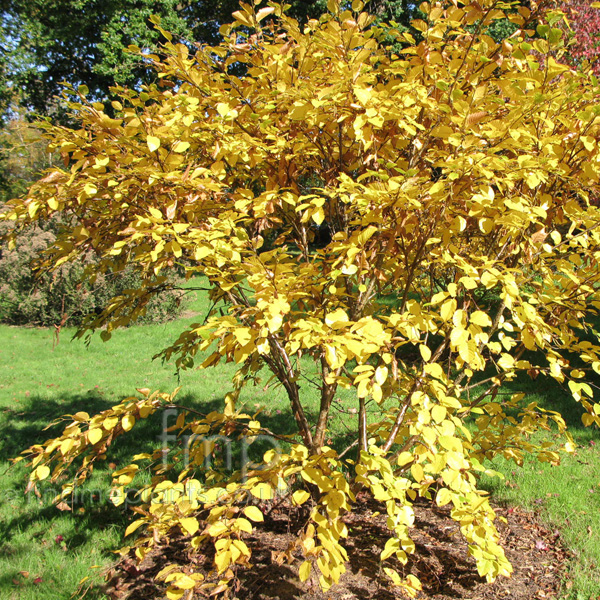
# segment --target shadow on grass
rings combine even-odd
[[[550,377],[540,374],[534,379],[527,373],[520,371],[515,379],[503,384],[495,401],[502,403],[502,398],[518,393],[524,393],[526,397],[520,402],[523,407],[532,401],[536,402],[541,408],[559,413],[565,421],[568,428],[575,436],[582,435],[586,438],[598,437],[598,431],[584,426],[581,418],[585,411],[579,402],[572,397],[567,385],[567,379],[563,384]],[[521,360],[529,360],[533,365],[538,364],[544,365],[545,361],[540,353],[526,353]],[[596,388],[596,393],[600,388],[600,376],[593,372],[588,372],[585,381]],[[569,356],[571,363],[571,368],[580,368],[584,366],[576,356]],[[495,374],[491,369],[481,373],[479,379],[483,380]],[[479,391],[476,389],[472,391],[472,397],[477,397]],[[520,411],[510,413],[513,417]]]
[[[50,422],[67,414],[72,414],[79,411],[86,411],[91,415],[110,408],[112,403],[103,398],[102,394],[94,391],[84,393],[62,394],[55,398],[33,395],[27,399],[27,403],[23,402],[17,407],[7,407],[0,409],[0,425],[3,435],[0,441],[0,452],[5,459],[13,458],[32,444],[42,443],[60,434],[66,423],[53,426],[44,431],[44,429]]]
[[[86,412],[91,416],[108,409],[117,404],[104,398],[100,392],[92,391],[85,393],[62,394],[53,399],[43,396],[32,396],[17,408],[7,407],[0,410],[0,427],[2,434],[0,441],[0,452],[3,459],[14,458],[33,444],[41,444],[50,439],[59,436],[69,421],[60,422],[46,429],[49,423],[63,416],[82,411]],[[174,425],[180,409],[168,409],[159,411],[145,419],[137,421],[131,435],[124,434],[116,439],[110,446],[110,458],[113,463],[122,458],[126,458],[136,453],[149,452],[158,447],[159,442],[163,439],[163,429]],[[224,409],[224,400],[220,398],[205,402],[191,394],[181,394],[176,399],[177,405],[206,414]],[[267,417],[268,426],[282,435],[292,434],[294,430],[294,422],[289,413]]]
[[[541,408],[560,413],[569,429],[586,429],[581,420],[581,416],[585,412],[583,408],[571,395],[566,386],[549,377],[539,376],[534,380],[521,372],[515,380],[504,385],[504,389],[512,393],[522,392],[526,394],[522,404],[527,404],[528,397],[537,402]]]
[[[139,453],[150,453],[163,446],[173,450],[184,443],[173,434],[165,439],[166,429],[175,424],[179,409],[159,410],[146,419],[137,421],[133,430],[120,436],[111,444],[106,459],[96,463],[93,478],[75,491],[73,498],[69,502],[73,511],[61,513],[52,502],[66,480],[54,483],[42,482],[38,485],[39,495],[24,492],[29,472],[22,462],[8,467],[9,476],[5,484],[13,485],[16,489],[4,489],[0,499],[5,517],[0,524],[0,548],[4,554],[11,552],[21,553],[20,549],[10,543],[22,531],[42,528],[56,520],[66,518],[73,524],[75,531],[69,538],[68,550],[74,550],[92,540],[97,532],[111,526],[123,529],[131,517],[131,509],[126,506],[115,507],[110,500],[110,473],[130,463],[132,456]],[[2,458],[13,459],[33,444],[39,444],[60,435],[69,421],[61,422],[45,430],[47,424],[64,415],[85,411],[92,416],[115,405],[97,391],[84,393],[62,394],[53,397],[32,396],[17,408],[9,407],[0,411],[0,428],[3,434],[0,446]],[[261,461],[264,452],[272,448],[279,452],[286,444],[262,435],[247,447],[237,442],[233,433],[229,459],[231,471],[239,469],[247,461]],[[263,426],[281,435],[292,435],[296,432],[294,418],[286,411],[260,416]],[[204,413],[223,410],[223,398],[205,402],[191,394],[177,396],[177,405]],[[132,488],[129,505],[140,502]]]

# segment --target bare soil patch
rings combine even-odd
[[[523,600],[555,598],[559,591],[569,553],[562,545],[557,531],[551,531],[541,525],[535,515],[518,508],[497,508],[496,513],[507,520],[506,524],[498,522],[502,544],[515,570],[511,578],[499,578],[494,584],[487,584],[477,573],[474,559],[469,556],[458,526],[449,516],[449,510],[421,502],[415,505],[416,521],[411,532],[416,545],[416,551],[405,567],[385,561],[390,566],[397,566],[399,574],[413,573],[424,584],[418,600],[496,600],[500,599]],[[293,508],[282,505],[271,511],[264,523],[244,540],[252,549],[252,569],[238,572],[237,588],[234,596],[242,600],[361,600],[372,598],[379,600],[405,600],[408,596],[392,586],[382,570],[379,556],[389,536],[381,506],[364,496],[354,511],[344,517],[350,532],[345,545],[349,555],[349,564],[338,585],[323,593],[314,582],[300,583],[297,572],[300,561],[290,564],[278,564],[277,555],[295,539],[300,523]],[[181,563],[183,571],[208,572],[211,568],[211,557],[190,553],[184,537],[174,536],[170,543],[159,548],[138,565],[132,554],[125,557],[108,572],[105,593],[114,600],[150,600],[164,597],[164,588],[154,582],[153,578],[168,561]]]

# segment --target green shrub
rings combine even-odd
[[[36,275],[35,262],[56,239],[53,223],[28,228],[19,235],[14,249],[0,248],[0,321],[12,325],[65,326],[80,326],[88,315],[99,314],[111,298],[129,289],[140,288],[140,277],[130,266],[119,272],[97,274],[93,282],[85,276],[85,268],[95,262],[93,256],[70,263],[65,263],[52,274]],[[177,288],[180,280],[173,272],[163,283],[165,290],[148,300],[145,312],[137,319],[136,323],[151,323],[167,321],[179,317],[184,306],[183,292]]]

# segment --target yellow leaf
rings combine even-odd
[[[345,361],[341,354],[341,350],[331,345],[327,344],[325,347],[325,358],[328,364],[332,369],[336,369],[343,365]]]
[[[258,507],[252,505],[247,507],[242,511],[248,518],[255,522],[261,522],[265,520],[263,514]]]
[[[188,518],[183,518],[179,520],[179,522],[183,529],[190,535],[195,534],[199,529],[199,524],[198,520],[194,517],[186,517]]]
[[[443,321],[447,322],[451,320],[457,308],[457,303],[456,299],[452,298],[445,301],[442,305],[440,309],[440,315]]]
[[[299,569],[299,578],[301,582],[303,582],[307,581],[310,576],[312,564],[309,560],[303,562]]]
[[[438,424],[442,422],[446,418],[447,410],[446,408],[440,405],[436,405],[432,408],[431,413],[432,419]]]
[[[49,475],[50,474],[50,470],[48,466],[44,465],[41,465],[36,468],[35,473],[36,478],[41,481],[42,480],[46,479]]]
[[[497,363],[503,370],[508,370],[513,368],[514,366],[515,361],[513,356],[509,355],[510,354],[503,353]]]
[[[469,318],[470,322],[474,324],[482,327],[491,326],[492,322],[491,318],[485,313],[482,311],[474,311]]]
[[[147,136],[147,145],[150,151],[153,152],[157,150],[161,145],[161,141],[158,137],[152,136]]]
[[[273,497],[273,491],[272,486],[266,483],[260,483],[252,487],[250,491],[252,495],[259,499],[264,500],[271,500]]]
[[[332,312],[333,313],[328,313],[325,317],[325,321],[327,325],[332,326],[339,324],[347,323],[349,319],[346,313],[343,309],[339,308]]]
[[[248,27],[253,27],[253,23],[252,22],[244,12],[240,11],[236,11],[232,13],[232,15],[235,20],[240,22],[244,25]]]
[[[292,498],[295,505],[300,506],[310,498],[310,494],[307,491],[303,490],[297,490],[297,491],[293,493]]]
[[[324,211],[322,207],[318,207],[312,215],[313,220],[317,225],[321,225],[325,219],[325,215]]]
[[[169,587],[166,591],[165,593],[168,600],[180,600],[183,596],[185,592],[184,590],[171,587]]]
[[[173,152],[179,153],[183,153],[184,152],[190,147],[190,143],[185,141],[180,141],[173,146]]]
[[[161,221],[163,220],[163,216],[162,212],[158,209],[154,207],[150,206],[148,210],[149,210],[150,214],[156,219]]]
[[[181,247],[178,243],[178,242],[174,240],[170,242],[171,246],[171,249],[175,257],[177,258],[181,257],[182,253],[182,251]]]
[[[306,119],[308,112],[312,106],[310,102],[300,104],[295,104],[289,113],[289,118],[292,120],[302,121],[302,120]]]
[[[225,523],[221,521],[217,521],[210,526],[207,532],[211,536],[216,538],[228,532],[229,528]]]
[[[99,428],[93,428],[88,431],[88,437],[89,443],[94,445],[99,442],[102,438],[103,437],[102,430]]]
[[[135,418],[132,414],[128,414],[124,416],[123,417],[121,423],[124,430],[127,431],[131,430],[135,424]]]
[[[239,531],[243,531],[247,533],[252,533],[252,523],[246,519],[243,518],[243,517],[239,517],[241,518],[235,520],[235,525]]]
[[[118,506],[122,505],[125,500],[125,494],[122,488],[112,488],[109,499],[113,505]]]
[[[229,104],[223,103],[222,102],[217,104],[216,108],[218,113],[223,117],[227,116],[231,111]]]
[[[75,444],[75,440],[71,438],[65,440],[61,443],[60,450],[63,455],[67,454],[73,447]]]
[[[422,344],[419,346],[419,350],[423,360],[427,363],[431,358],[432,354],[430,349],[426,346]]]
[[[495,285],[497,283],[498,279],[497,277],[488,271],[486,271],[482,274],[481,279],[481,281],[486,288],[489,289]]]
[[[401,549],[400,541],[396,538],[389,538],[386,543],[384,549],[381,553],[380,558],[381,562],[385,560],[397,552]]]
[[[192,589],[196,586],[197,582],[193,579],[187,575],[183,574],[179,574],[173,581],[173,584],[180,589],[185,590]]]
[[[96,165],[100,166],[101,167],[108,165],[110,161],[110,158],[108,157],[96,157],[95,161]]]
[[[37,213],[39,209],[40,205],[40,203],[36,201],[33,201],[28,204],[27,208],[29,216],[33,219]]]
[[[439,436],[438,440],[439,444],[445,449],[451,451],[457,452],[461,452],[462,448],[462,444],[458,438],[447,435]]]
[[[409,452],[408,451],[404,451],[398,456],[397,461],[398,466],[401,467],[405,465],[414,460],[414,459],[413,455]]]
[[[117,424],[118,424],[119,420],[117,416],[111,416],[104,419],[104,420],[102,424],[103,428],[104,428],[108,431],[112,430]]]
[[[478,225],[481,232],[487,235],[488,234],[493,230],[493,222],[491,219],[487,218],[486,218],[479,219]]]
[[[420,464],[416,463],[414,463],[411,467],[411,473],[413,476],[415,480],[415,482],[419,483],[423,480],[424,476],[424,473],[423,468]]]
[[[217,566],[218,574],[223,572],[230,566],[232,556],[230,551],[221,552],[216,554],[214,559],[215,565]]]
[[[444,291],[434,294],[434,295],[431,299],[431,305],[433,305],[438,304],[444,300],[448,297],[449,293],[445,291]]]
[[[437,363],[429,363],[424,365],[424,372],[433,377],[437,379],[444,379],[444,372],[441,365]]]
[[[331,573],[329,563],[327,559],[327,555],[326,554],[322,554],[317,560],[317,565],[322,574],[326,577],[330,577]]]
[[[417,579],[416,575],[408,574],[405,581],[402,586],[410,593],[410,589],[415,590],[421,590],[422,588],[421,582]]]
[[[251,556],[251,552],[247,545],[241,540],[235,539],[232,542],[232,546],[243,555],[249,557]]]
[[[446,125],[441,125],[436,127],[431,131],[431,135],[442,138],[447,138],[454,133],[454,130],[450,127]],[[413,24],[414,26],[414,21]]]
[[[557,245],[561,243],[561,234],[557,231],[555,230],[550,233],[550,236],[554,243]]]
[[[124,536],[126,537],[137,530],[140,526],[144,524],[145,520],[143,519],[139,519],[129,524],[125,531]]]
[[[261,9],[256,13],[256,18],[258,22],[259,22],[264,19],[275,11],[275,7],[265,7]]]
[[[366,88],[354,87],[354,93],[359,102],[365,107],[369,102],[372,96],[373,88],[369,87],[370,88]]]
[[[382,389],[380,385],[374,382],[372,384],[371,391],[372,397],[375,402],[379,404],[382,401],[383,397]]]
[[[446,488],[442,488],[437,491],[436,497],[436,502],[439,507],[443,506],[447,504],[452,501],[452,495],[450,491]]]
[[[477,287],[477,283],[475,279],[474,278],[465,276],[466,277],[462,277],[459,281],[465,288],[469,290],[476,289]]]
[[[387,379],[388,375],[388,368],[384,366],[379,366],[376,370],[375,372],[374,379],[376,383],[380,386],[384,384]]]
[[[584,425],[584,426],[588,427],[594,423],[595,423],[595,418],[591,415],[588,413],[584,413],[581,418]]]

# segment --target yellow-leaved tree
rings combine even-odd
[[[586,378],[600,369],[600,345],[589,321],[600,309],[600,240],[599,179],[600,87],[594,75],[560,64],[564,46],[558,15],[495,0],[431,1],[420,6],[427,18],[414,23],[419,39],[397,32],[403,51],[393,55],[359,0],[349,5],[330,0],[328,14],[302,28],[278,5],[242,4],[218,47],[191,48],[167,41],[163,56],[151,56],[159,82],[140,91],[122,90],[110,118],[102,104],[85,101],[85,90],[72,91],[71,106],[81,128],[47,127],[51,150],[62,153],[65,166],[48,172],[23,198],[12,201],[3,217],[24,225],[58,212],[75,217],[46,256],[47,269],[94,252],[98,272],[131,265],[143,275],[143,286],[114,299],[86,330],[102,329],[103,338],[135,316],[161,285],[164,269],[179,263],[189,276],[204,275],[219,310],[186,331],[162,354],[184,368],[207,368],[228,360],[240,365],[221,411],[202,416],[190,411],[176,422],[180,431],[189,433],[189,463],[176,475],[160,461],[161,453],[138,456],[114,475],[115,488],[129,486],[143,461],[155,461],[153,482],[142,489],[138,520],[131,525],[139,559],[178,526],[194,549],[214,558],[212,571],[190,573],[169,565],[160,573],[171,600],[191,591],[227,595],[238,570],[253,565],[246,537],[262,522],[264,503],[277,495],[306,508],[306,522],[289,557],[300,556],[299,578],[317,577],[325,590],[340,579],[347,563],[345,514],[352,511],[360,488],[385,505],[390,535],[381,558],[390,581],[414,595],[421,583],[397,572],[414,548],[410,534],[417,497],[449,505],[481,573],[490,581],[511,573],[494,524],[495,514],[477,480],[486,460],[499,454],[519,462],[527,452],[546,462],[558,460],[560,448],[534,442],[531,433],[557,425],[565,451],[573,448],[561,415],[541,409],[523,394],[499,395],[503,385],[526,373],[563,382],[584,409],[584,425],[600,425],[600,407]],[[63,498],[83,480],[114,438],[174,400],[173,395],[142,393],[93,418],[83,412],[70,417],[62,436],[30,449],[31,486],[44,479],[58,480],[70,464],[77,467],[76,479],[64,485]],[[238,395],[266,369],[286,392],[298,433],[241,474],[203,467],[219,434],[249,440],[261,434],[280,436],[237,408]],[[357,407],[350,448],[337,450],[327,445],[330,410],[340,387]],[[491,23],[506,16],[519,28],[500,44],[486,33]],[[305,391],[314,385],[320,398],[316,413],[307,411]]]

